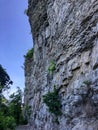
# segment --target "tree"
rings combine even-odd
[[[2,104],[3,106],[2,100],[4,97],[5,96],[1,93],[4,91],[5,91],[5,90],[10,88],[10,85],[14,84],[13,83],[10,78],[6,71],[2,66],[1,64],[0,66],[0,109],[2,109]]]
[[[0,130],[15,130],[15,126],[22,123],[23,124],[25,123],[23,118],[22,111],[22,92],[20,88],[18,87],[17,86],[17,91],[10,96],[10,100],[7,100],[5,96],[4,97],[3,92],[10,88],[10,84],[11,86],[13,82],[11,80],[5,69],[1,66],[3,65],[0,65]]]
[[[13,93],[10,97],[10,101],[9,105],[10,109],[10,115],[11,115],[15,118],[16,122],[17,125],[22,123],[23,121],[22,108],[22,92],[20,88],[18,86],[17,89],[16,93]]]
[[[2,66],[1,64],[0,67],[0,95],[2,92],[3,91],[10,88],[10,85],[14,84],[13,83],[10,78],[6,71]]]
[[[8,100],[4,97],[3,92],[4,91],[10,88],[10,85],[14,82],[11,81],[9,76],[5,70],[2,66],[1,64],[0,66],[0,130],[5,130],[9,129],[10,130],[14,130],[16,124],[15,121],[14,117],[13,117],[9,115],[9,111]]]

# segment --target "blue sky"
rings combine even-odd
[[[31,31],[30,26],[28,21],[28,17],[24,14],[24,10],[27,9],[28,5],[28,0],[0,0],[0,63],[6,70],[10,77],[14,83],[11,90],[9,91],[14,91],[17,86],[18,86],[21,88],[25,87],[24,86],[24,71],[21,66],[23,66],[24,62],[24,56],[28,49],[32,48],[33,45],[32,36],[30,33]]]

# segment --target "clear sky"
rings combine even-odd
[[[28,5],[28,0],[0,0],[0,64],[5,68],[11,79],[14,83],[12,87],[11,91],[14,91],[15,89],[15,87],[20,86],[18,87],[22,88],[25,86],[24,83],[24,71],[21,66],[23,66],[24,62],[24,56],[28,49],[31,49],[33,45],[32,36],[30,33],[31,31],[30,26],[28,21],[28,17],[24,14],[25,9],[27,9]]]

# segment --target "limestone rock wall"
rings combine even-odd
[[[31,106],[31,112],[29,122],[31,126],[31,130],[98,130],[98,0],[28,0],[28,10],[27,15],[29,16],[29,20],[34,41],[34,55],[32,61],[25,61],[25,75],[26,83],[25,81],[27,91],[25,93],[25,104]],[[56,124],[54,120],[55,119],[54,115],[49,112],[47,106],[43,102],[43,95],[52,90],[54,85],[58,88],[61,87],[59,93],[60,99],[62,106],[61,110],[63,115],[58,118],[60,124]],[[49,74],[48,69],[51,61],[54,61],[56,65],[55,68],[56,68],[53,74]]]

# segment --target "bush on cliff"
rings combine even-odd
[[[27,54],[23,56],[27,59],[31,59],[33,57],[34,49],[33,47],[32,49],[28,50],[28,52],[26,53]]]

